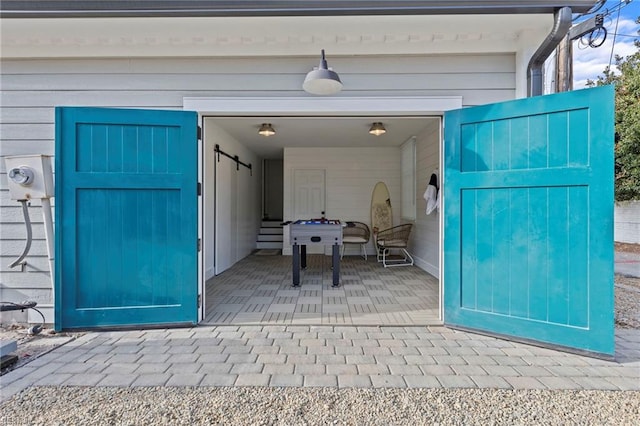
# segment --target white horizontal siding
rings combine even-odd
[[[3,140],[1,143],[1,150],[2,156],[7,156],[29,154],[38,154],[53,155],[55,152],[55,148],[53,140],[32,141],[16,140],[9,141]],[[3,179],[4,183],[0,184],[1,186],[6,188],[6,179]],[[2,173],[5,173],[5,165],[2,163]]]
[[[38,255],[30,254],[25,271],[26,272],[48,272],[49,268],[48,259],[48,255]],[[9,268],[9,266],[13,261],[17,259],[18,255],[9,256],[8,254],[4,256],[0,257],[0,272],[4,273],[7,272],[20,272],[20,267]],[[49,287],[51,282],[44,282],[38,279],[33,281],[32,285]],[[16,285],[14,280],[5,283],[6,286]]]
[[[16,275],[14,283],[18,288],[13,288],[5,287],[0,290],[2,301],[7,301],[15,303],[19,303],[25,301],[35,301],[39,304],[49,304],[51,299],[52,291],[50,288],[35,288],[32,283],[41,274],[33,273],[20,273]]]
[[[13,201],[12,205],[9,200],[8,204],[3,203],[2,207],[0,207],[0,223],[4,224],[19,223],[24,223],[23,213],[21,204],[17,201]],[[34,224],[43,223],[43,217],[41,208],[37,207],[34,200],[28,210],[30,219]],[[4,233],[3,229],[0,233]],[[6,191],[7,195],[8,191]]]
[[[24,223],[6,223],[4,222],[0,225],[2,226],[2,230],[0,234],[3,240],[24,240],[26,236],[26,227]],[[32,237],[34,240],[45,239],[45,234],[44,227],[42,223],[32,223]]]
[[[37,308],[44,314],[46,323],[53,323],[54,318],[52,306],[53,296],[53,292],[48,272],[48,259],[44,259],[39,257],[32,259],[28,259],[25,272],[17,272],[13,273],[7,272],[5,264],[9,263],[13,260],[3,256],[0,261],[3,265],[1,269],[3,278],[0,284],[0,300],[8,302],[18,303],[29,300],[37,302]],[[32,316],[32,309],[24,312],[5,312],[0,318],[0,323],[4,324],[16,321],[22,323],[27,322],[42,322],[40,315]],[[43,261],[47,265],[43,268]],[[10,276],[12,279],[5,279]]]
[[[121,60],[8,60],[3,62],[2,73],[3,84],[2,103],[5,108],[40,108],[36,122],[42,122],[46,115],[41,108],[59,105],[82,105],[181,108],[183,96],[230,96],[237,95],[258,96],[301,94],[300,84],[310,67],[308,58],[227,59],[159,60],[143,59]],[[332,64],[339,72],[345,84],[343,95],[369,93],[378,95],[403,93],[428,96],[451,95],[462,95],[466,104],[486,103],[483,96],[489,101],[513,98],[515,91],[515,55],[465,55],[413,57],[336,58]],[[12,112],[3,110],[1,122],[25,122],[23,111]],[[52,122],[53,114],[48,114]]]
[[[165,91],[197,91],[206,88],[210,91],[226,90],[230,86],[241,92],[250,92],[268,89],[276,91],[299,91],[302,78],[297,74],[272,74],[262,73],[258,76],[254,74],[208,74],[189,74],[187,79],[184,74],[159,74],[155,75],[143,74],[56,74],[47,76],[46,80],[39,75],[4,75],[3,80],[3,88],[5,92],[16,91],[47,91],[54,87],[61,91],[92,91],[99,85],[105,91],[133,90],[138,92],[155,91],[160,87]],[[378,74],[363,73],[351,75],[340,72],[340,78],[349,91],[375,90],[411,90],[418,87],[422,90],[438,90],[453,87],[459,90],[478,89],[478,84],[474,78],[481,78],[483,90],[509,90],[515,87],[515,77],[513,73],[505,72],[481,73],[426,73]]]
[[[0,191],[0,237],[2,241],[0,257],[0,271],[3,277],[1,285],[3,289],[14,288],[24,291],[28,290],[24,285],[36,288],[51,288],[51,282],[48,274],[49,270],[47,247],[40,200],[36,199],[30,202],[29,213],[33,241],[27,259],[27,263],[23,273],[20,267],[9,268],[10,264],[20,256],[25,248],[27,232],[21,205],[18,201],[10,200],[9,193],[6,189],[6,180],[2,180],[3,187]],[[13,299],[1,298],[4,300],[17,302]],[[2,167],[4,171],[4,161]]]
[[[0,122],[4,125],[17,123],[22,124],[28,123],[29,124],[52,124],[54,121],[54,110],[47,107],[5,107],[0,109]]]
[[[184,74],[222,73],[220,74],[238,73],[253,74],[257,72],[269,74],[280,74],[307,73],[315,63],[310,64],[309,58],[283,57],[264,57],[259,59],[251,58],[217,59],[203,58],[181,58],[175,61],[163,60],[161,69],[158,65],[158,59],[143,58],[127,59],[77,59],[55,60],[40,59],[22,60],[3,60],[2,72],[9,75],[14,74],[159,74],[167,73]],[[341,74],[376,73],[391,73],[395,74],[410,73],[475,73],[515,72],[514,56],[510,54],[469,54],[463,55],[396,56],[379,55],[331,57],[331,66]],[[253,67],[258,59],[260,64],[259,70]]]
[[[2,123],[0,126],[0,132],[6,139],[13,140],[50,140],[54,139],[55,131],[54,126],[50,123],[32,123],[27,126],[23,123],[19,124],[6,124]]]
[[[14,239],[3,239],[2,246],[2,250],[3,254],[10,255],[15,255],[16,258],[22,253],[25,246],[25,240],[23,239],[18,240]],[[30,250],[30,254],[37,255],[46,255],[47,253],[46,241],[42,240],[34,239],[31,244]]]
[[[27,260],[27,266],[24,272],[20,272],[20,266],[13,269],[7,267],[14,259],[10,257],[1,257],[3,274],[8,273],[5,271],[17,271],[14,275],[12,280],[4,283],[2,290],[22,291],[28,289],[35,289],[39,290],[43,293],[47,294],[51,292],[51,281],[38,279],[42,273],[48,276],[48,258],[39,256]],[[24,296],[16,301],[14,298],[9,299],[3,298],[2,300],[16,303],[28,299],[28,296]],[[42,302],[47,304],[46,298]]]
[[[0,206],[5,207],[3,206],[16,207],[21,207],[17,200],[12,200],[8,191],[4,191],[8,189],[7,180],[0,180]],[[42,203],[40,199],[31,199],[28,204],[31,208],[37,207],[41,207]],[[5,166],[4,161],[0,161],[0,164],[2,164],[2,171],[5,172]],[[55,205],[55,198],[51,198],[50,202],[52,206]]]
[[[59,91],[55,89],[39,91],[33,90],[2,92],[2,101],[4,106],[25,107],[36,106],[52,108],[56,106],[92,106],[115,107],[156,108],[168,108],[181,109],[183,96],[200,96],[203,91],[191,92],[172,91],[161,88],[146,91],[136,90],[104,90],[96,88],[95,90],[89,90]],[[203,93],[215,94],[215,92],[207,90]],[[37,78],[46,78],[41,75]]]

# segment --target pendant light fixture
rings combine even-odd
[[[382,122],[373,122],[369,130],[369,133],[376,136],[379,136],[387,132]]]
[[[267,137],[274,135],[276,133],[271,124],[272,123],[263,123],[260,128],[258,132],[260,135]]]
[[[330,95],[338,93],[342,88],[343,85],[337,73],[327,66],[327,62],[325,58],[325,52],[323,48],[321,51],[321,59],[320,64],[307,74],[303,84],[303,89],[310,94],[319,95]]]

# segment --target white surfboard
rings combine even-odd
[[[382,230],[393,227],[392,208],[388,188],[384,182],[378,182],[373,189],[371,203],[371,229],[374,234]]]

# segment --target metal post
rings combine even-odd
[[[306,245],[304,244],[302,245],[301,246],[301,269],[304,270],[306,269],[307,265],[307,260]]]
[[[332,287],[339,287],[340,264],[339,251],[339,246],[337,243],[332,246],[332,256],[333,278],[333,282]]]

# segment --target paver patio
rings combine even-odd
[[[1,377],[2,401],[29,386],[61,385],[78,386],[292,386],[355,387],[435,388],[584,389],[640,390],[640,330],[616,330],[616,360],[603,360],[450,329],[440,326],[422,327],[366,326],[330,326],[258,325],[254,326],[203,326],[187,329],[91,332]]]

